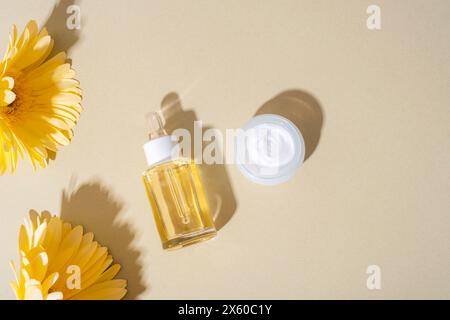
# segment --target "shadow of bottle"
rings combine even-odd
[[[305,160],[306,162],[316,149],[320,140],[322,128],[324,121],[324,117],[322,109],[317,99],[310,94],[300,90],[288,90],[279,94],[267,102],[257,110],[255,115],[270,114],[274,114],[282,116],[290,120],[298,127],[302,134],[305,142]]]
[[[232,218],[237,208],[237,204],[227,170],[224,164],[215,163],[206,165],[203,161],[199,166],[206,195],[211,211],[214,216],[214,222],[217,230],[222,229]],[[191,138],[191,158],[197,158],[202,155],[200,153],[208,144],[202,140],[202,148],[194,148],[194,129],[201,133],[213,128],[209,126],[195,127],[198,118],[193,110],[185,110],[182,105],[179,95],[173,92],[166,95],[161,102],[161,112],[165,120],[165,129],[170,135],[177,129],[184,129],[189,131]],[[216,147],[216,152],[223,152]],[[216,157],[223,159],[221,154]]]
[[[74,191],[63,190],[61,206],[61,218],[65,221],[69,222],[73,225],[82,225],[87,232],[93,232],[96,240],[102,245],[108,248],[115,261],[121,265],[121,270],[117,278],[122,278],[127,280],[127,291],[126,299],[134,299],[146,289],[145,285],[142,278],[142,266],[140,262],[140,252],[131,246],[135,233],[129,224],[118,221],[118,217],[123,209],[123,204],[118,200],[99,182],[95,181],[83,184]]]
[[[79,1],[75,0],[58,0],[44,24],[48,32],[54,40],[54,44],[53,55],[62,51],[69,53],[70,49],[79,41],[81,40],[81,34],[79,29],[68,30],[67,25],[67,19],[69,18],[69,14],[67,10],[70,6],[79,5]],[[84,20],[82,17],[82,24]]]

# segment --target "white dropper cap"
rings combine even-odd
[[[161,162],[168,161],[166,160],[177,158],[179,154],[179,147],[175,137],[168,135],[163,126],[163,122],[158,112],[151,112],[148,116],[148,120],[150,132],[149,137],[150,140],[143,146],[146,159],[149,167]]]

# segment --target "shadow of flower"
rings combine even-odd
[[[72,47],[74,47],[77,42],[81,40],[81,34],[79,29],[75,29],[71,30],[68,29],[66,23],[69,16],[67,12],[68,7],[75,5],[79,5],[80,2],[76,0],[59,0],[55,5],[52,10],[46,21],[43,25],[47,28],[48,33],[51,35],[55,42],[53,53],[54,54],[64,51],[68,54]],[[82,18],[82,22],[84,21]]]
[[[120,200],[116,199],[107,188],[97,181],[93,181],[77,187],[75,191],[63,191],[61,206],[61,218],[73,225],[78,224],[83,226],[87,232],[93,232],[97,241],[108,248],[115,261],[121,265],[122,269],[117,277],[126,279],[128,283],[126,299],[136,299],[146,288],[142,278],[142,266],[140,262],[140,252],[132,246],[135,232],[129,224],[118,221],[119,216],[123,209],[123,205]]]

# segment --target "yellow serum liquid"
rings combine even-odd
[[[207,202],[200,177],[198,166],[192,160],[186,159],[178,159],[158,164],[144,172],[143,179],[153,212],[157,227],[162,243],[164,249],[174,249],[212,238],[216,235],[216,231]]]

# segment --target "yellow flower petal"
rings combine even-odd
[[[104,288],[104,289],[93,291],[95,292],[85,291],[84,291],[72,297],[72,300],[119,300],[123,298],[126,294],[127,290],[123,288]]]
[[[47,300],[62,300],[63,298],[63,294],[60,292],[53,292],[47,295]]]
[[[110,280],[114,278],[120,270],[121,268],[122,267],[118,264],[116,264],[112,266],[107,270],[98,278],[97,282],[101,282]]]
[[[4,77],[0,79],[0,89],[13,89],[14,85],[14,79],[11,77]]]
[[[7,89],[5,90],[0,90],[0,106],[7,106],[14,102],[16,98],[16,94],[12,91]]]
[[[70,258],[78,249],[81,242],[82,234],[83,234],[83,230],[81,226],[78,226],[73,229],[64,237],[58,250],[58,254],[56,256],[51,268],[52,271],[57,271],[63,269],[66,265],[67,262]]]
[[[59,277],[59,274],[56,272],[51,274],[42,282],[42,289],[44,292],[48,292],[54,284],[55,284]]]
[[[18,163],[24,156],[28,156],[34,168],[47,166],[50,155],[55,154],[61,146],[69,145],[73,135],[72,131],[78,120],[82,110],[80,105],[82,92],[78,81],[74,79],[76,73],[66,61],[66,55],[63,51],[48,59],[54,44],[53,40],[44,27],[40,32],[36,21],[30,21],[19,36],[16,26],[13,27],[4,59],[0,63],[0,146],[0,174],[15,171]]]
[[[69,223],[63,221],[57,217],[52,217],[48,212],[40,215],[32,211],[21,227],[19,239],[21,256],[20,265],[18,269],[11,263],[12,268],[15,274],[15,281],[11,282],[11,287],[18,299],[38,299],[49,300],[72,299],[122,299],[126,293],[126,280],[114,279],[121,267],[117,264],[112,265],[113,259],[108,253],[107,248],[101,246],[95,241],[92,233],[83,234],[83,228],[79,226],[72,227]],[[67,280],[72,274],[67,272],[67,266],[78,266],[80,271],[81,289],[72,289],[67,286]]]

